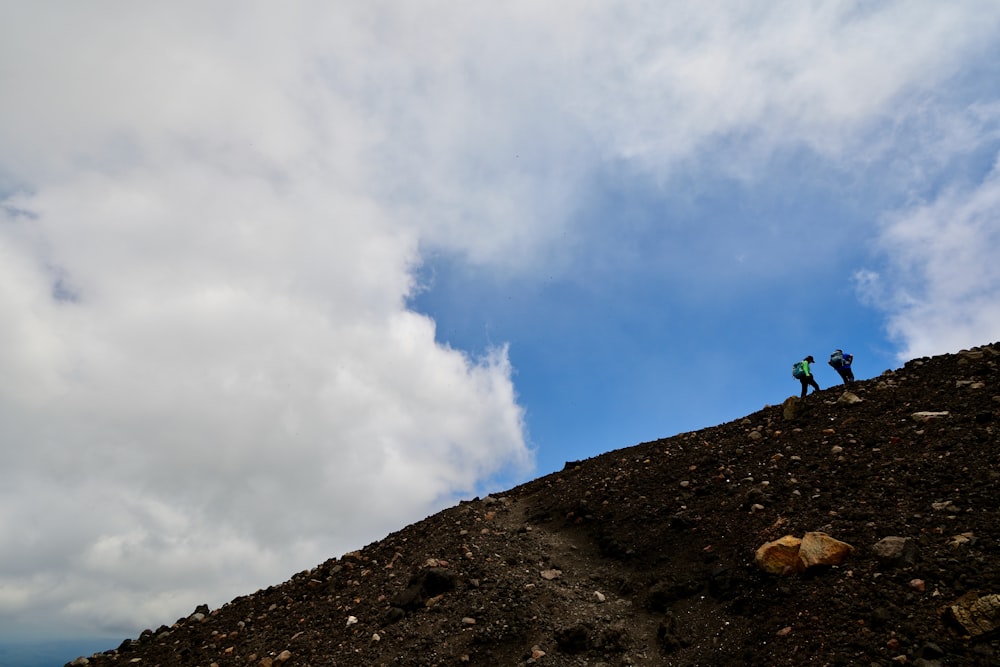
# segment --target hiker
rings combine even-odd
[[[853,360],[853,355],[848,353],[844,353],[841,349],[837,349],[831,356],[828,363],[836,370],[845,384],[853,383],[855,379],[851,367]]]
[[[801,382],[801,399],[806,397],[809,385],[813,387],[814,391],[819,391],[820,389],[813,376],[810,369],[810,364],[815,363],[813,357],[810,355],[793,365],[792,375]]]

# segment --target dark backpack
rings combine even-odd
[[[829,365],[835,368],[839,368],[844,365],[844,358],[841,352],[837,351],[830,355]]]
[[[806,377],[805,366],[805,361],[798,361],[793,366],[792,374],[794,378],[799,379]]]

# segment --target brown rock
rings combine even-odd
[[[800,572],[809,567],[824,565],[839,565],[854,551],[854,547],[841,541],[837,540],[822,532],[807,532],[802,539],[789,535],[763,545],[757,550],[755,559],[760,568],[772,574],[788,574]]]
[[[877,559],[884,565],[912,565],[917,559],[917,544],[911,539],[898,536],[891,536],[882,539],[873,546],[872,550]]]
[[[837,404],[846,405],[851,405],[859,403],[864,401],[854,393],[845,391],[837,400]]]
[[[800,399],[794,396],[790,396],[782,403],[783,413],[783,418],[786,420],[794,420],[797,415]]]
[[[988,633],[1000,626],[1000,595],[992,594],[980,597],[972,593],[963,596],[945,609],[945,618],[956,624],[967,634],[971,636],[976,636]]]
[[[799,550],[799,556],[804,568],[821,565],[840,565],[854,551],[854,547],[844,542],[837,540],[822,532],[808,532],[803,537]]]
[[[799,551],[802,540],[793,536],[787,535],[763,545],[756,551],[755,559],[758,566],[766,572],[773,574],[788,574],[801,571],[802,564],[799,558]]]

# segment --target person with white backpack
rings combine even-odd
[[[841,349],[837,349],[831,356],[828,364],[836,370],[843,380],[844,384],[851,384],[855,379],[851,368],[853,360],[853,355],[848,353],[844,353]]]

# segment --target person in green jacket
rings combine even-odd
[[[813,357],[810,355],[805,357],[802,361],[795,364],[793,368],[793,376],[800,380],[801,386],[801,399],[806,397],[809,385],[813,387],[814,391],[818,391],[821,389],[816,382],[810,368],[810,363],[815,363]]]

